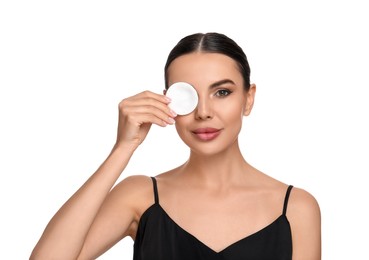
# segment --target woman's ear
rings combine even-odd
[[[244,116],[248,116],[250,114],[254,104],[256,90],[256,86],[255,84],[251,84],[249,89],[246,95],[246,102],[244,112]]]

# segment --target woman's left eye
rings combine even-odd
[[[219,90],[214,94],[219,97],[224,97],[230,95],[232,92],[229,90],[225,89],[221,89]]]

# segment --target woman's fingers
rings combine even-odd
[[[117,142],[132,142],[139,144],[144,140],[150,128],[151,124],[155,124],[164,127],[175,122],[174,118],[176,115],[168,106],[171,100],[164,96],[148,91],[143,92],[123,100],[119,104],[119,114],[118,135]]]
[[[154,116],[159,119],[160,119],[168,124],[172,124],[174,123],[174,119],[173,119],[176,115],[170,108],[165,105],[163,107],[161,103],[157,104],[150,104],[150,102],[143,102],[139,101],[132,104],[126,104],[126,107],[123,108],[124,111],[122,113],[130,114],[134,114],[141,123],[145,123],[140,119],[140,115],[150,115]],[[144,117],[147,119],[154,119],[154,117]],[[157,120],[155,120],[151,122],[152,123],[157,123]]]
[[[170,99],[166,96],[157,94],[149,91],[145,91],[141,93],[134,96],[123,101],[127,107],[135,107],[137,112],[148,113],[152,112],[158,116],[161,115],[162,119],[166,122],[166,116],[164,116],[163,112],[169,117],[173,118],[176,116],[175,112],[170,109],[168,105],[170,103]]]

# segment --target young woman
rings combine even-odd
[[[222,34],[209,33],[191,35],[182,39],[170,53],[165,68],[165,90],[163,95],[146,91],[125,99],[119,103],[119,118],[117,140],[109,156],[86,182],[61,208],[50,221],[31,255],[31,259],[95,259],[124,237],[131,236],[134,241],[134,260],[211,259],[270,259],[319,260],[321,256],[321,240],[320,211],[317,201],[307,191],[283,183],[261,172],[247,163],[240,151],[238,137],[242,124],[243,117],[250,114],[254,101],[256,86],[250,83],[250,69],[245,53],[233,40]],[[152,124],[164,127],[174,123],[178,133],[191,151],[187,161],[176,168],[155,177],[141,176],[130,176],[115,185],[137,147],[143,142]],[[198,96],[198,104],[192,112],[186,115],[178,115],[170,109],[170,100],[164,93],[175,82],[187,82],[195,88]]]

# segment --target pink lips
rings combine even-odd
[[[209,141],[214,139],[219,135],[221,130],[220,129],[212,128],[199,128],[192,132],[201,140],[204,141]]]

